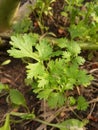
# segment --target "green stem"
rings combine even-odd
[[[98,44],[97,43],[83,42],[83,43],[78,41],[74,41],[78,44],[79,44],[82,50],[98,50]],[[47,37],[46,35],[46,38],[51,42],[52,40],[54,44],[57,44],[57,38],[51,37]],[[68,42],[70,43],[70,39]]]
[[[64,128],[62,129],[66,128],[66,127],[62,125],[62,126],[58,124],[54,124],[50,123],[47,122],[36,118],[36,119],[33,120],[43,124],[54,127],[59,128]]]
[[[53,124],[46,121],[44,121],[40,119],[33,117],[31,117],[31,120],[33,120],[43,124],[46,125],[58,128],[64,128],[62,129],[67,128],[65,126],[57,124]],[[16,116],[22,118],[20,117],[24,115],[25,117],[25,114],[30,115],[26,113],[13,112],[11,112],[10,115]]]
[[[94,43],[93,44],[91,43],[79,43],[80,46],[82,50],[98,50],[98,44]]]

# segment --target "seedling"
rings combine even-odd
[[[46,38],[39,40],[38,39],[39,36],[35,34],[33,35],[29,34],[26,34],[22,35],[13,36],[12,35],[10,44],[12,45],[12,49],[8,50],[9,55],[14,57],[15,58],[28,58],[32,59],[33,62],[29,62],[26,66],[27,71],[27,79],[33,80],[32,81],[32,88],[34,93],[36,93],[38,98],[47,100],[49,106],[53,108],[62,106],[65,104],[67,96],[66,98],[65,94],[66,90],[68,91],[72,90],[77,86],[84,85],[82,86],[87,87],[92,79],[92,76],[88,75],[86,71],[79,68],[79,66],[83,64],[85,60],[84,59],[83,57],[79,56],[81,50],[79,46],[76,42],[72,41],[68,42],[67,41],[66,39],[60,39],[56,40],[57,44],[54,45]]]

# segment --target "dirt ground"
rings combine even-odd
[[[92,74],[94,77],[94,79],[89,87],[86,88],[80,87],[79,92],[76,89],[72,91],[73,95],[74,95],[80,92],[81,95],[85,96],[87,100],[89,103],[89,108],[85,111],[80,111],[76,110],[73,106],[71,109],[64,107],[58,109],[52,110],[49,109],[46,102],[42,101],[39,101],[36,97],[36,95],[32,92],[31,87],[32,86],[26,86],[25,83],[26,72],[25,71],[25,64],[19,59],[15,59],[9,56],[7,52],[7,49],[11,47],[9,45],[0,49],[0,64],[4,61],[8,59],[12,60],[9,64],[4,66],[0,66],[0,81],[1,83],[8,84],[11,88],[15,88],[22,92],[26,99],[28,107],[29,107],[30,111],[34,110],[35,115],[39,118],[43,119],[49,122],[54,123],[60,122],[64,120],[65,119],[73,118],[82,119],[86,119],[90,120],[86,127],[87,130],[98,130],[98,52],[96,51],[93,52],[93,56],[91,60],[88,60],[87,55],[88,57],[89,52],[84,52],[80,55],[82,55],[87,59],[85,63],[82,67],[88,71],[88,73]],[[58,17],[62,9],[63,5],[63,1],[57,0],[57,3],[54,4],[54,14],[55,14],[53,19],[49,19],[48,17],[44,17],[45,25],[49,26],[49,31],[53,32],[58,37],[63,37],[67,35],[68,36],[69,35],[65,28],[61,33],[60,30],[61,25],[65,27],[69,25],[68,21],[62,17]],[[20,123],[11,124],[12,130],[59,130],[56,128],[51,128],[53,127],[46,126],[35,121],[29,120],[25,120],[27,121],[18,122]],[[8,93],[4,92],[0,93],[0,125],[2,125],[4,121],[5,114],[10,111],[14,109],[11,104],[7,101],[8,95]],[[25,108],[20,107],[17,111],[24,112],[25,112]],[[35,26],[35,32],[38,32],[39,28],[38,27],[36,28]],[[57,116],[55,116],[58,111],[61,113]],[[36,22],[36,16],[34,20],[32,21]],[[49,20],[46,22],[47,18]],[[76,114],[73,113],[75,112]]]

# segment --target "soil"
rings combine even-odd
[[[47,105],[48,104],[44,101],[39,101],[36,96],[32,91],[32,90],[31,86],[26,86],[25,81],[26,75],[25,64],[22,60],[13,58],[8,55],[7,51],[10,47],[8,44],[6,47],[2,47],[0,50],[0,64],[1,64],[6,60],[10,59],[11,61],[8,65],[0,66],[0,82],[4,84],[8,84],[10,88],[14,88],[19,90],[25,97],[27,103],[28,109],[29,107],[30,112],[34,111],[35,115],[39,118],[47,121],[53,123],[57,123],[63,121],[63,120],[72,118],[79,119],[88,119],[89,121],[85,128],[87,130],[98,130],[98,52],[96,51],[93,52],[93,56],[92,59],[88,60],[88,54],[90,54],[90,52],[83,51],[81,55],[87,59],[85,63],[82,67],[88,71],[88,73],[92,74],[94,77],[94,79],[91,84],[86,88],[82,87],[76,89],[71,92],[70,93],[75,96],[76,95],[82,95],[86,98],[89,103],[89,108],[85,111],[79,111],[75,109],[75,107],[70,108],[66,108],[66,106],[56,109],[51,110]],[[44,17],[44,24],[49,27],[49,32],[53,32],[56,36],[57,37],[62,37],[69,36],[68,31],[67,33],[66,27],[69,26],[69,21],[60,16],[60,12],[61,12],[63,7],[64,1],[57,0],[57,2],[53,5],[54,9],[54,16],[51,20],[51,18],[47,16]],[[14,130],[59,130],[56,128],[50,127],[37,122],[38,121],[30,120],[24,120],[24,121],[17,123],[12,123],[11,125],[11,129]],[[14,111],[15,108],[12,105],[8,99],[8,93],[4,91],[0,93],[0,124],[1,126],[4,122],[5,117],[6,113],[10,111]],[[38,26],[34,26],[34,32],[41,33],[40,29]],[[20,107],[15,111],[19,112],[23,112],[27,111],[22,107]],[[32,21],[35,23],[37,19],[36,20],[36,16],[32,13],[31,18],[33,17]],[[59,115],[55,116],[58,112],[59,110]],[[62,27],[64,27],[64,30],[62,30]],[[17,120],[17,117],[13,119]],[[8,39],[7,42],[9,42]]]

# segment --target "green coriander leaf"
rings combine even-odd
[[[44,39],[42,39],[39,44],[36,45],[36,49],[38,50],[39,58],[42,60],[46,60],[50,58],[52,54],[52,48],[49,43],[48,40]]]
[[[73,96],[69,96],[71,97],[68,97],[70,105],[75,105],[76,101],[76,100]]]
[[[80,38],[84,36],[87,36],[88,32],[87,28],[83,25],[85,24],[81,22],[79,23],[77,24],[79,25],[72,24],[69,29],[70,35],[71,33],[71,38],[73,39],[77,37],[81,37]]]
[[[74,60],[73,58],[73,62],[78,63],[78,65],[84,65],[82,64],[86,61],[85,60],[83,57],[79,56],[77,56],[77,58],[76,56]]]
[[[66,64],[67,63],[71,61],[71,53],[66,51],[65,51],[64,50],[63,55],[62,57],[66,60]]]
[[[65,38],[60,38],[56,40],[57,44],[57,46],[59,46],[61,48],[66,48],[67,44],[68,44],[68,40]]]
[[[65,100],[65,99],[62,93],[59,92],[59,93],[54,92],[50,94],[52,95],[49,96],[48,102],[48,105],[52,108],[60,107],[64,104]]]
[[[86,87],[86,86],[90,85],[90,84],[93,79],[94,78],[90,75],[87,75],[87,74],[86,70],[79,70],[79,72],[77,76],[77,83],[78,85],[82,85]]]
[[[67,76],[69,81],[69,78],[71,82],[71,79],[74,80],[76,80],[79,72],[78,66],[77,66],[74,64],[69,65],[71,66],[67,66],[65,70],[64,69],[66,76]]]
[[[33,64],[31,63],[30,63],[26,66],[27,70],[27,77],[28,79],[32,79],[33,77],[36,78],[39,76],[43,75],[44,73],[44,68],[43,64],[42,64],[39,62]]]
[[[42,90],[44,91],[40,91],[37,97],[41,99],[46,99],[47,100],[49,96],[52,91],[52,89],[49,89],[45,88],[45,89]]]
[[[48,79],[49,81],[52,85],[53,86],[58,86],[58,84],[61,84],[61,86],[64,81],[65,83],[66,77],[64,77],[64,67],[65,63],[64,59],[58,59],[54,61],[52,59],[48,64],[49,71],[49,75]]]
[[[44,86],[48,85],[48,83],[49,81],[43,77],[42,76],[40,80],[38,80],[38,87],[41,88],[41,87],[44,88]]]
[[[59,50],[57,51],[56,51],[52,53],[52,57],[59,56],[61,56],[63,52],[64,51]]]
[[[63,72],[64,68],[63,68],[65,65],[65,60],[63,59],[57,59],[53,61],[52,59],[48,64],[48,68],[49,67],[51,73],[55,73],[55,74],[59,75]]]
[[[74,86],[76,82],[76,79],[70,78],[68,78],[68,80],[64,88],[66,90],[73,90]]]
[[[88,107],[89,105],[85,98],[83,96],[79,96],[77,102],[77,106],[78,104],[77,109],[80,110],[84,110],[85,111]]]
[[[20,20],[18,20],[20,21],[16,23],[12,26],[14,34],[15,33],[25,33],[29,31],[32,27],[32,22],[30,18],[26,17],[24,18]]]
[[[78,55],[79,53],[80,55],[81,49],[80,47],[79,44],[75,43],[77,42],[72,41],[68,44],[67,45],[67,49],[71,54],[73,57]]]
[[[35,58],[33,59],[38,60],[38,58],[37,54],[33,53],[32,50],[33,52],[32,48],[36,43],[38,37],[36,34],[34,37],[30,34],[25,34],[23,35],[12,36],[11,38],[11,42],[10,43],[12,46],[11,50],[8,50],[8,53],[11,54],[9,55],[14,57],[17,58],[21,58],[26,57]]]

